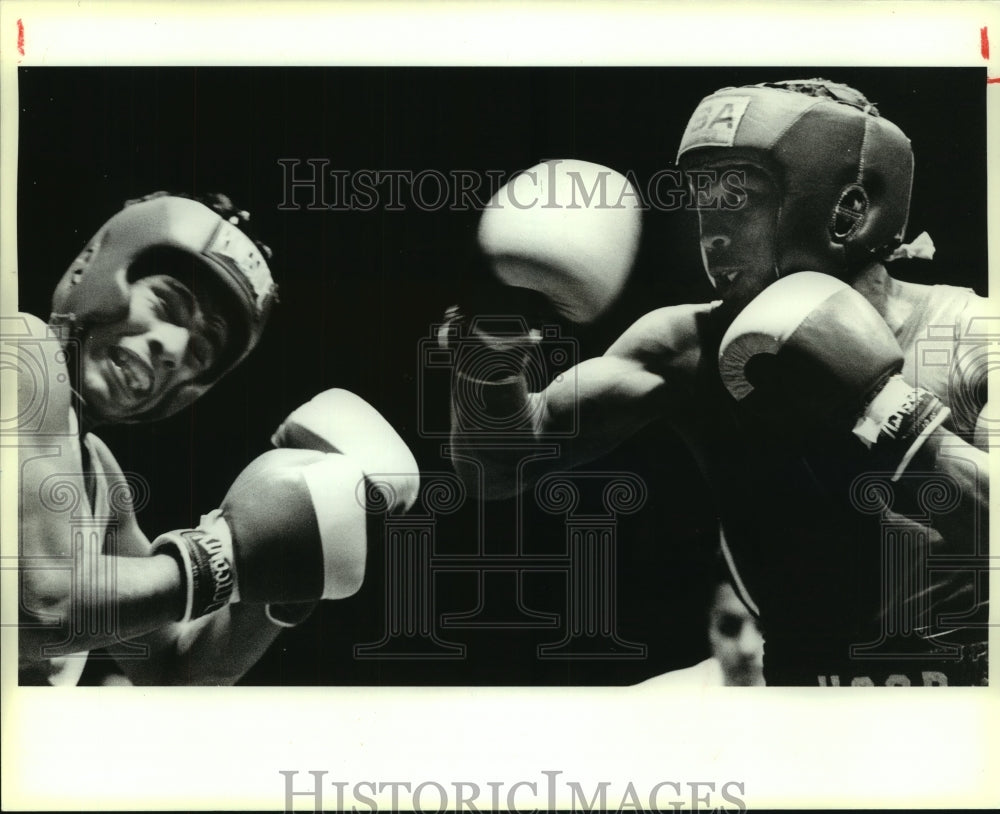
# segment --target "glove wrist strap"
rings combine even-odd
[[[456,370],[471,380],[485,382],[506,382],[521,376],[531,361],[532,348],[543,335],[538,327],[532,327],[525,317],[514,315],[467,316],[461,306],[453,306],[446,310],[445,323],[438,328],[438,346],[453,353]]]
[[[900,374],[890,377],[882,389],[869,404],[853,429],[853,433],[875,454],[889,463],[894,469],[892,480],[898,480],[912,459],[933,431],[939,427],[950,414],[950,410],[932,393],[922,388],[907,384]]]
[[[153,553],[164,553],[173,556],[179,564],[185,583],[185,596],[184,613],[180,621],[189,621],[211,613],[238,599],[231,535],[227,525],[221,517],[215,518],[210,515],[202,521],[217,519],[218,522],[208,522],[206,527],[168,532],[157,538],[152,545]]]

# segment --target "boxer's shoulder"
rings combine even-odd
[[[35,315],[22,312],[3,318],[5,339],[57,337],[57,332],[43,320]]]
[[[724,675],[719,661],[714,656],[694,665],[658,675],[642,682],[637,686],[647,689],[656,689],[680,687],[690,688],[695,687],[719,687],[724,686]]]
[[[995,337],[1000,335],[1000,309],[995,301],[978,295],[970,289],[949,285],[915,286],[910,284],[909,288],[920,295],[914,299],[915,305],[897,334],[905,359],[904,374],[908,379],[934,392],[951,407],[953,429],[961,433],[971,432],[987,397],[986,380],[990,370],[989,358]]]
[[[56,330],[37,317],[29,314],[20,313],[3,321],[3,344],[13,347],[17,371],[19,428],[23,438],[34,435],[48,437],[72,434],[70,413],[72,394],[68,365],[69,355],[66,350],[64,340]]]
[[[120,479],[124,477],[121,467],[108,445],[99,437],[93,433],[87,433],[84,437],[85,442],[89,448],[92,455],[98,462],[104,475],[116,479]]]
[[[958,336],[960,340],[994,337],[1000,332],[1000,305],[996,298],[983,297],[968,289],[959,289],[949,286],[935,286],[935,289],[948,289],[948,298],[956,301]]]
[[[975,293],[972,289],[945,284],[927,285],[894,281],[894,288],[899,294],[892,298],[889,307],[903,308],[895,321],[900,324],[896,331],[899,342],[904,349],[920,339],[950,337],[960,338],[972,327],[982,319],[995,315],[996,303]]]

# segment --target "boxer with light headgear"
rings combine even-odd
[[[459,369],[452,398],[456,469],[472,483],[484,472],[486,497],[515,495],[548,469],[577,465],[602,455],[655,419],[666,419],[686,441],[716,498],[735,580],[759,615],[766,638],[765,675],[768,684],[833,685],[978,684],[986,682],[986,545],[989,339],[993,309],[969,289],[906,284],[890,277],[885,266],[898,257],[928,257],[934,248],[926,234],[904,246],[914,159],[908,138],[855,89],[819,79],[723,89],[702,100],[681,139],[678,162],[688,175],[699,213],[703,266],[719,296],[715,302],[659,308],[638,319],[600,357],[584,360],[570,373],[533,387],[528,384],[533,335],[497,337],[479,329],[471,334],[497,351],[497,366]],[[503,190],[482,215],[480,242],[501,281],[513,257],[522,271],[515,284],[545,294],[566,318],[599,316],[631,267],[638,214],[622,205],[582,215],[569,186],[553,191],[561,221],[550,211],[511,206]],[[518,434],[517,445],[476,446],[466,429],[476,412],[491,411],[492,428],[507,422]],[[539,442],[555,440],[577,421],[579,430],[561,457],[522,463],[525,430]],[[600,249],[613,247],[614,263]],[[603,274],[611,284],[592,285]]]
[[[220,195],[200,200],[157,192],[127,205],[96,233],[56,286],[49,323],[21,314],[17,331],[4,337],[18,356],[18,441],[20,456],[20,683],[73,685],[79,681],[88,651],[106,647],[130,681],[138,683],[232,683],[254,664],[284,627],[301,622],[317,602],[356,593],[364,575],[368,509],[407,509],[416,498],[417,466],[404,442],[371,406],[347,391],[329,390],[293,412],[271,439],[275,448],[252,461],[236,479],[218,508],[202,517],[196,527],[163,534],[151,543],[137,525],[132,497],[142,484],[123,472],[108,447],[91,431],[103,424],[160,420],[191,404],[244,359],[259,341],[277,293],[268,264],[270,251],[243,231],[249,216]]]

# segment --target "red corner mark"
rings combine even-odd
[[[989,60],[989,47],[988,30],[985,26],[980,29],[981,47],[981,53],[984,60]],[[986,80],[987,84],[1000,84],[1000,77],[994,78],[987,76]]]
[[[18,32],[17,43],[17,47],[18,53],[23,57],[25,53],[24,48],[24,27],[22,19],[18,18],[17,23]]]

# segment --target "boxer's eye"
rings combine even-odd
[[[211,367],[214,356],[214,352],[210,342],[203,337],[195,334],[191,336],[189,343],[189,349],[194,366],[200,374]]]
[[[187,328],[191,327],[194,320],[195,307],[192,296],[185,287],[175,286],[157,281],[149,286],[154,295],[158,317],[176,325]]]
[[[744,620],[738,616],[730,615],[724,615],[718,620],[717,629],[721,635],[728,638],[734,638],[738,636],[742,629]]]

